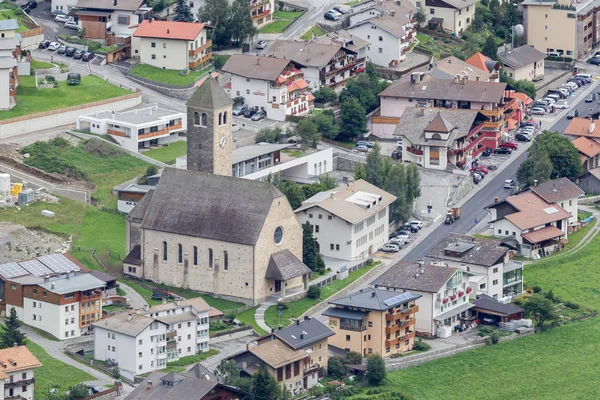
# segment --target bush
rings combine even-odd
[[[537,285],[536,285],[532,287],[533,292],[536,293],[541,293],[543,291],[541,287]]]
[[[263,128],[259,131],[255,137],[255,143],[259,143],[263,142],[270,143],[277,143],[281,137],[282,131],[278,126],[274,128]]]
[[[325,86],[324,86],[318,90],[314,91],[313,94],[315,98],[315,102],[319,103],[336,102],[338,98],[337,94],[332,88]]]
[[[311,299],[317,299],[320,297],[321,293],[321,289],[319,286],[313,285],[314,286],[310,286],[308,290],[307,297]]]
[[[95,41],[89,40],[87,43],[88,51],[95,51],[101,48],[102,47],[100,43]]]
[[[343,364],[343,360],[339,357],[331,357],[328,361],[328,367],[327,369],[328,375],[338,378],[339,378],[345,374],[345,368]]]
[[[359,352],[351,351],[346,354],[345,360],[344,364],[361,364],[362,362],[362,356]]]
[[[422,351],[427,351],[431,349],[431,346],[425,342],[424,343],[420,337],[415,343],[414,348],[415,350]]]
[[[576,310],[580,309],[580,305],[577,303],[569,301],[565,301],[564,303],[565,307],[570,308]]]
[[[32,167],[38,168],[49,173],[58,173],[67,175],[67,176],[79,179],[85,179],[85,173],[77,168],[72,162],[64,160],[61,154],[71,146],[69,142],[62,138],[56,138],[46,142],[40,141],[32,144],[22,149],[22,154],[30,153],[30,157],[25,159],[25,164]]]
[[[553,294],[552,290],[548,291],[545,295],[545,297],[549,300],[554,302],[555,300],[555,298]]]
[[[390,358],[399,358],[403,357],[403,354],[399,353],[395,353],[391,355]]]
[[[489,335],[495,330],[489,326],[480,326],[478,334],[481,337],[491,336]]]

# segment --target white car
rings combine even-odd
[[[506,179],[504,183],[504,188],[510,189],[515,187],[515,181],[511,179]]]
[[[406,244],[410,242],[410,236],[405,234],[401,234],[397,236],[391,239],[390,238],[390,243],[399,244],[404,245],[402,244]]]
[[[543,97],[543,100],[551,104],[555,104],[556,102],[556,100],[552,98],[545,97],[544,99]]]
[[[546,114],[545,110],[541,108],[536,107],[532,109],[532,114],[535,115],[544,115]]]
[[[558,101],[554,106],[555,108],[560,109],[565,109],[569,108],[569,104],[566,102],[562,102]]]
[[[51,42],[47,49],[51,51],[55,51],[58,50],[61,45],[60,43],[56,42]]]
[[[418,220],[414,220],[407,223],[410,225],[418,228],[419,230],[422,229],[423,226],[423,222]]]
[[[55,19],[56,22],[64,23],[68,21],[74,21],[73,18],[65,15],[60,14],[56,16]]]
[[[328,12],[338,16],[339,17],[343,16],[342,15],[341,13],[333,9],[329,10],[328,11]]]
[[[382,246],[380,250],[384,252],[396,252],[400,251],[400,246],[397,244],[392,243],[388,243],[383,246]]]
[[[70,29],[74,29],[78,30],[79,29],[79,25],[76,22],[72,21],[68,21],[64,23],[64,27]]]

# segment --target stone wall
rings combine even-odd
[[[190,98],[197,88],[194,84],[190,87],[183,87],[178,88],[174,87],[168,87],[159,85],[155,82],[138,77],[134,75],[128,73],[126,77],[162,94],[184,100],[188,100]]]
[[[453,192],[448,205],[449,207],[458,203],[463,198],[472,190],[476,187],[473,182],[473,180],[468,176],[463,179],[457,184],[453,185]]]
[[[221,332],[214,334],[210,335],[209,343],[212,345],[218,343],[224,342],[241,338],[255,335],[254,330],[249,326],[232,331]]]
[[[352,172],[352,174],[360,163],[364,164],[366,162],[359,158],[351,157],[351,155],[338,154],[333,155],[333,166],[334,170]]]

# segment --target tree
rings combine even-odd
[[[289,202],[292,209],[296,209],[300,207],[305,198],[302,188],[294,181],[286,181],[281,183],[281,184],[278,188],[287,198]]]
[[[257,34],[257,30],[253,24],[251,14],[248,9],[248,0],[234,0],[231,9],[231,15],[228,21],[230,31],[233,39],[238,46],[245,41],[251,41],[253,37]]]
[[[325,110],[324,112],[316,114],[312,119],[316,127],[318,132],[324,137],[331,140],[335,139],[339,133],[339,125],[335,121],[335,116],[331,110]]]
[[[215,45],[228,45],[231,41],[232,36],[228,19],[231,14],[231,9],[228,0],[206,0],[203,6],[199,8],[198,15],[199,20],[206,23],[210,22],[210,23],[215,29],[209,30],[211,37]]]
[[[553,168],[551,160],[546,152],[538,149],[521,164],[517,172],[517,180],[525,186],[531,186],[535,184],[535,180],[538,183],[542,183],[551,179]]]
[[[318,247],[317,249],[316,241],[313,235],[313,224],[312,226],[308,220],[306,223],[302,225],[303,231],[303,256],[302,260],[305,265],[309,267],[312,271],[317,272],[321,272],[325,270],[325,264],[320,253]]]
[[[405,221],[410,218],[412,207],[412,203],[409,199],[407,187],[407,177],[405,165],[399,162],[392,169],[387,177],[385,190],[396,197],[396,200],[390,204],[389,213],[389,217],[390,221]]]
[[[321,289],[319,286],[313,285],[308,288],[307,297],[311,299],[317,299],[320,297],[321,293]]]
[[[174,21],[185,22],[192,22],[194,19],[189,6],[187,0],[177,0],[176,5],[175,12]]]
[[[311,147],[316,148],[317,144],[320,139],[320,135],[315,124],[312,120],[312,118],[303,118],[297,125],[295,129],[295,134],[302,138],[304,144]]]
[[[85,398],[89,396],[89,388],[83,383],[79,383],[69,388],[69,394],[68,399],[71,400],[81,399]]]
[[[417,13],[415,14],[415,18],[418,25],[421,26],[426,20],[426,16],[424,7],[421,5],[418,9]]]
[[[223,359],[213,372],[217,378],[219,382],[227,385],[231,385],[234,380],[239,377],[239,371],[236,364],[235,360],[229,360]]]
[[[366,173],[364,164],[360,163],[359,163],[355,169],[354,174],[354,180],[358,180],[361,179],[366,180]]]
[[[17,316],[16,309],[13,307],[11,307],[9,316],[5,320],[4,326],[0,332],[0,344],[1,348],[8,348],[12,347],[16,344],[17,346],[21,346],[26,344],[25,334],[20,331],[22,323]]]
[[[486,39],[484,43],[483,47],[481,51],[484,55],[492,59],[496,59],[497,57],[498,47],[494,36],[493,35],[489,35]]]
[[[270,400],[279,399],[281,396],[281,388],[275,380],[273,376],[268,372],[266,368],[262,367],[253,375],[252,382],[252,390],[253,400]]]
[[[367,371],[366,376],[368,384],[372,386],[377,386],[381,385],[385,382],[386,374],[385,363],[382,357],[378,354],[373,354],[367,358]]]
[[[349,81],[346,87],[340,95],[340,100],[343,102],[349,98],[357,99],[367,113],[375,109],[379,104],[378,93],[380,92],[378,81],[374,81],[373,76],[368,73],[366,74],[360,74],[354,79]],[[370,68],[373,70],[374,66]],[[376,72],[375,77],[376,79]]]
[[[359,352],[351,351],[346,354],[345,359],[345,364],[361,364],[362,362],[362,356]]]
[[[554,321],[558,319],[558,315],[555,310],[554,305],[552,301],[539,294],[534,294],[527,299],[523,305],[523,307],[528,316],[530,316],[538,327],[545,330],[544,323],[547,321]]]
[[[407,168],[407,199],[411,202],[421,196],[420,181],[420,175],[417,166],[414,164],[410,164]]]
[[[374,147],[368,154],[366,158],[366,164],[365,169],[366,181],[380,188],[384,187],[384,182],[386,178],[386,174],[385,167],[379,143],[375,143]]]
[[[328,366],[327,370],[328,374],[334,377],[338,378],[342,377],[345,373],[345,368],[343,363],[343,359],[339,357],[330,357],[328,361]]]
[[[282,133],[282,129],[278,127],[273,128],[265,127],[266,128],[261,128],[255,137],[255,143],[259,143],[263,142],[270,143],[277,143],[280,138]]]
[[[229,55],[217,54],[213,54],[212,61],[213,61],[213,65],[216,70],[220,70],[225,64],[231,56]],[[242,102],[241,102],[243,105],[243,98],[242,96]],[[236,99],[237,98],[234,98],[234,103]]]
[[[338,96],[336,92],[331,88],[327,86],[324,86],[319,89],[312,92],[312,93],[315,98],[315,102],[318,103],[336,102],[338,98]]]

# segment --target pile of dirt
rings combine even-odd
[[[123,155],[123,153],[116,147],[97,139],[91,139],[84,142],[83,148],[86,152],[92,155],[102,157],[113,157]]]
[[[4,222],[0,222],[0,263],[14,262],[33,258],[57,252],[64,252],[69,250],[71,245],[71,238],[62,237],[54,234],[39,230],[28,229],[20,225]]]
[[[8,143],[10,144],[0,144],[0,158],[10,160],[17,162],[22,162],[23,158],[19,151],[19,144],[14,144]]]

